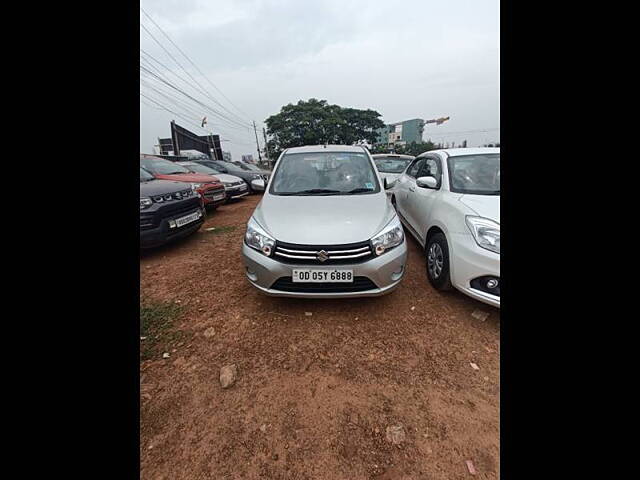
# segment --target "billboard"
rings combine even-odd
[[[160,151],[160,155],[170,155],[169,151],[173,155],[180,155],[180,150],[196,150],[208,156],[213,159],[222,159],[223,157],[219,135],[211,135],[199,136],[172,121],[171,124],[171,138],[159,139]]]

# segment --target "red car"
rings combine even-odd
[[[193,190],[198,192],[202,198],[204,206],[210,209],[214,209],[226,201],[226,195],[224,186],[216,176],[193,173],[184,167],[173,162],[154,156],[141,154],[140,159],[140,166],[153,175],[156,179],[177,181],[181,182],[190,183]]]

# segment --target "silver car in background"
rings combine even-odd
[[[242,247],[242,253],[246,276],[252,285],[266,294],[278,296],[316,298],[359,297],[385,295],[397,287],[404,275],[407,253],[406,242],[402,225],[385,193],[383,185],[369,152],[364,147],[328,145],[290,148],[283,152],[277,162],[268,188],[249,221]]]
[[[415,157],[410,155],[393,154],[389,153],[385,153],[383,154],[374,154],[372,156],[381,178],[384,182],[385,178],[389,185],[393,185],[403,172],[409,163],[415,159]],[[391,192],[389,189],[386,194],[390,196]]]

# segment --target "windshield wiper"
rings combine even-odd
[[[374,190],[369,188],[365,188],[359,187],[361,188],[355,188],[355,189],[342,193],[349,194],[354,194],[367,192],[371,192]]]
[[[305,195],[326,194],[337,194],[342,192],[338,190],[323,189],[319,189],[315,188],[317,189],[312,189],[304,190],[296,192],[285,192],[278,194],[281,195]]]

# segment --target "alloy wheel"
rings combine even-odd
[[[430,247],[428,252],[427,261],[427,267],[432,278],[437,279],[439,278],[442,272],[444,263],[444,258],[442,249],[438,243],[433,243]]]

